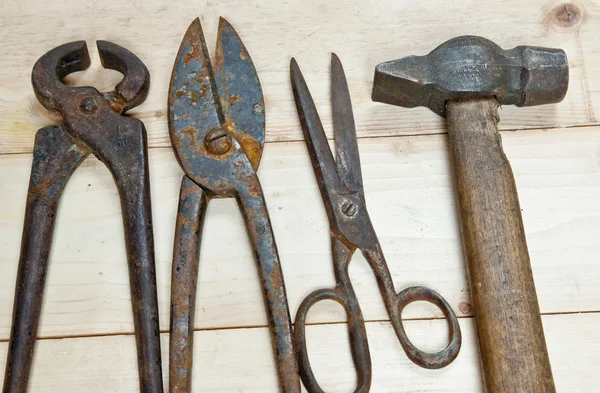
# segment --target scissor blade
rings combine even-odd
[[[303,76],[296,61],[292,58],[290,66],[291,82],[298,113],[314,171],[317,178],[321,193],[324,198],[329,194],[329,191],[340,190],[341,183],[337,172],[335,162],[327,141],[324,130],[314,103]],[[328,204],[332,201],[324,201]]]
[[[189,154],[197,154],[198,149],[191,148],[203,145],[204,137],[208,131],[220,127],[224,123],[222,109],[219,99],[209,55],[199,19],[197,17],[189,27],[182,41],[177,55],[172,74],[168,100],[169,124],[171,138],[180,160]]]
[[[362,188],[362,178],[355,126],[350,95],[346,78],[341,62],[336,54],[332,53],[331,60],[331,93],[336,159],[339,176],[346,187],[349,191],[363,193]]]
[[[250,160],[255,170],[259,164],[264,144],[265,126],[265,115],[263,94],[256,70],[248,53],[238,34],[227,20],[220,18],[215,56],[216,84],[222,107],[225,114],[224,119],[226,128],[237,140]]]

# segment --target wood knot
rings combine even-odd
[[[576,4],[572,3],[563,3],[548,9],[544,18],[544,23],[547,27],[551,27],[557,30],[568,30],[577,29],[582,24],[584,17],[584,13],[582,8]]]
[[[472,305],[467,302],[461,302],[459,305],[459,309],[462,314],[465,315],[472,315]]]

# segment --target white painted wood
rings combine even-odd
[[[600,207],[600,160],[600,126],[546,131],[504,132],[503,139],[518,185],[540,305],[543,313],[600,311]],[[446,297],[459,315],[468,314],[469,293],[462,256],[445,135],[362,139],[359,144],[368,208],[398,290],[417,284],[429,285]],[[119,201],[112,179],[105,166],[91,158],[75,172],[64,193],[58,216],[40,332],[43,337],[133,332],[127,272]],[[267,143],[259,173],[270,212],[284,272],[292,313],[311,290],[333,285],[333,272],[329,245],[328,223],[304,143]],[[214,200],[209,206],[202,248],[196,320],[197,328],[266,326],[263,302],[252,256],[241,217],[233,200]],[[0,155],[1,209],[0,221],[0,338],[8,338],[27,184],[31,155]],[[168,330],[170,272],[174,223],[181,172],[170,149],[153,149],[150,155],[154,222],[157,255],[161,329]],[[351,274],[366,320],[387,320],[373,274],[361,256],[351,263]],[[315,306],[308,319],[312,323],[344,321],[345,313],[333,302]],[[442,315],[434,308],[421,305],[405,310],[405,318],[426,318]]]
[[[30,393],[64,392],[133,393],[138,391],[134,336],[127,335],[98,337],[40,340],[37,345],[30,387]],[[195,336],[193,392],[249,393],[276,392],[278,387],[267,328],[243,329],[200,331]],[[367,324],[373,367],[372,393],[447,392],[480,393],[482,389],[472,318],[465,318],[461,320],[464,342],[460,355],[452,365],[440,370],[425,370],[411,363],[401,349],[389,323],[373,322]],[[596,372],[600,345],[597,332],[600,321],[599,314],[543,316],[543,321],[556,384],[558,392],[595,393],[600,382],[600,375]],[[312,363],[318,379],[325,391],[333,393],[348,393],[354,387],[355,375],[346,340],[345,325],[312,325],[307,332]],[[444,331],[440,320],[422,320],[407,322],[409,333],[416,343],[428,341],[437,345],[443,342]],[[162,334],[164,379],[166,383],[168,335]],[[4,368],[7,343],[0,343],[0,369]]]
[[[267,110],[267,141],[300,140],[301,135],[289,83],[289,62],[292,55],[296,57],[306,77],[329,133],[329,53],[335,51],[343,61],[350,85],[359,136],[374,136],[443,133],[443,120],[426,109],[402,109],[370,102],[374,66],[381,62],[409,55],[424,55],[446,40],[459,35],[475,34],[490,38],[506,49],[523,44],[564,48],[569,57],[571,80],[568,95],[563,103],[529,108],[506,107],[502,112],[501,128],[508,129],[567,126],[596,123],[599,110],[600,56],[596,42],[600,28],[600,7],[597,0],[574,0],[567,14],[564,2],[556,0],[509,0],[500,2],[448,1],[371,0],[267,1],[261,2],[235,1],[189,0],[166,3],[156,0],[124,0],[43,2],[24,0],[3,4],[0,16],[0,35],[2,39],[0,62],[0,153],[31,152],[35,130],[58,118],[49,116],[34,97],[30,81],[31,68],[38,58],[53,47],[74,40],[87,40],[93,62],[91,70],[69,78],[70,83],[91,84],[103,90],[110,90],[119,79],[119,73],[101,70],[94,44],[95,39],[110,40],[131,50],[145,62],[152,76],[150,95],[145,103],[133,111],[148,127],[150,145],[169,147],[166,120],[166,94],[174,57],[186,28],[194,17],[201,16],[211,51],[214,46],[219,15],[226,17],[240,34],[258,70],[265,94]]]

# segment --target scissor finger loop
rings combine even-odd
[[[323,288],[310,293],[302,302],[296,313],[295,330],[295,336],[297,340],[300,336],[304,342],[304,333],[306,324],[306,320],[309,310],[317,303],[324,300],[332,300],[342,305],[347,312],[345,300],[336,289],[328,288]]]
[[[399,336],[400,343],[406,352],[408,357],[416,364],[422,367],[430,369],[437,369],[442,368],[450,364],[457,356],[460,350],[462,339],[459,322],[454,312],[448,302],[438,293],[432,289],[421,286],[414,286],[405,289],[398,293],[396,297],[398,313],[392,317],[396,319],[393,323],[399,325],[402,333]],[[442,312],[448,324],[450,341],[444,349],[436,353],[429,353],[421,350],[414,346],[406,334],[401,318],[402,312],[406,306],[417,301],[426,301],[438,307]]]
[[[327,288],[319,289],[309,294],[302,302],[297,312],[294,327],[294,346],[297,354],[299,370],[306,389],[312,393],[325,393],[317,381],[310,364],[306,342],[306,319],[309,311],[316,303],[326,300],[332,300],[343,306],[346,312],[350,342],[350,348],[357,375],[357,383],[354,393],[365,393],[369,391],[371,383],[371,369],[370,356],[364,320],[355,296],[347,294],[345,288],[339,284],[334,288]]]

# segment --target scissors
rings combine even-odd
[[[214,68],[211,62],[199,19],[193,20],[184,37],[174,64],[168,98],[168,116],[170,136],[178,160],[185,173],[182,181],[176,227],[172,272],[169,383],[171,393],[191,392],[191,382],[195,303],[201,235],[207,205],[212,198],[235,198],[244,218],[247,231],[252,245],[264,297],[281,392],[300,393],[300,385],[292,339],[291,320],[279,258],[261,186],[256,173],[264,145],[265,119],[263,95],[256,70],[248,53],[237,33],[225,19],[221,18],[219,22]]]
[[[139,58],[124,48],[107,41],[96,41],[103,67],[121,72],[124,77],[113,91],[102,93],[90,86],[70,87],[63,84],[62,79],[69,74],[87,69],[91,63],[85,41],[76,41],[59,46],[44,54],[35,64],[32,73],[32,82],[35,94],[44,107],[62,114],[62,124],[39,129],[36,133],[15,294],[13,317],[3,389],[3,393],[26,393],[30,374],[56,215],[60,198],[71,175],[91,153],[105,164],[112,174],[119,193],[122,210],[137,350],[140,391],[146,393],[163,393],[153,235],[152,226],[146,131],[142,121],[123,115],[126,111],[141,104],[147,96],[150,80],[148,70]]]
[[[330,227],[333,261],[336,284],[334,288],[320,289],[313,292],[304,299],[297,312],[295,321],[294,342],[301,378],[309,393],[319,393],[323,392],[315,378],[308,358],[305,333],[306,317],[311,307],[321,300],[334,300],[343,306],[347,315],[351,351],[357,374],[357,385],[354,393],[365,393],[369,391],[371,382],[371,365],[368,343],[363,316],[349,277],[348,268],[353,253],[359,248],[374,272],[390,319],[400,343],[407,355],[416,364],[427,369],[437,369],[450,364],[458,355],[461,344],[461,335],[458,321],[450,305],[436,291],[420,286],[410,287],[396,294],[392,278],[366,208],[357,141],[349,90],[341,62],[336,55],[332,53],[331,64],[331,93],[336,159],[332,156],[320,119],[304,78],[296,61],[292,58],[290,67],[292,87],[299,117],[313,168],[328,216]],[[440,308],[449,324],[451,338],[447,347],[438,353],[427,353],[415,347],[407,337],[401,317],[402,311],[408,304],[420,300],[427,301]]]

